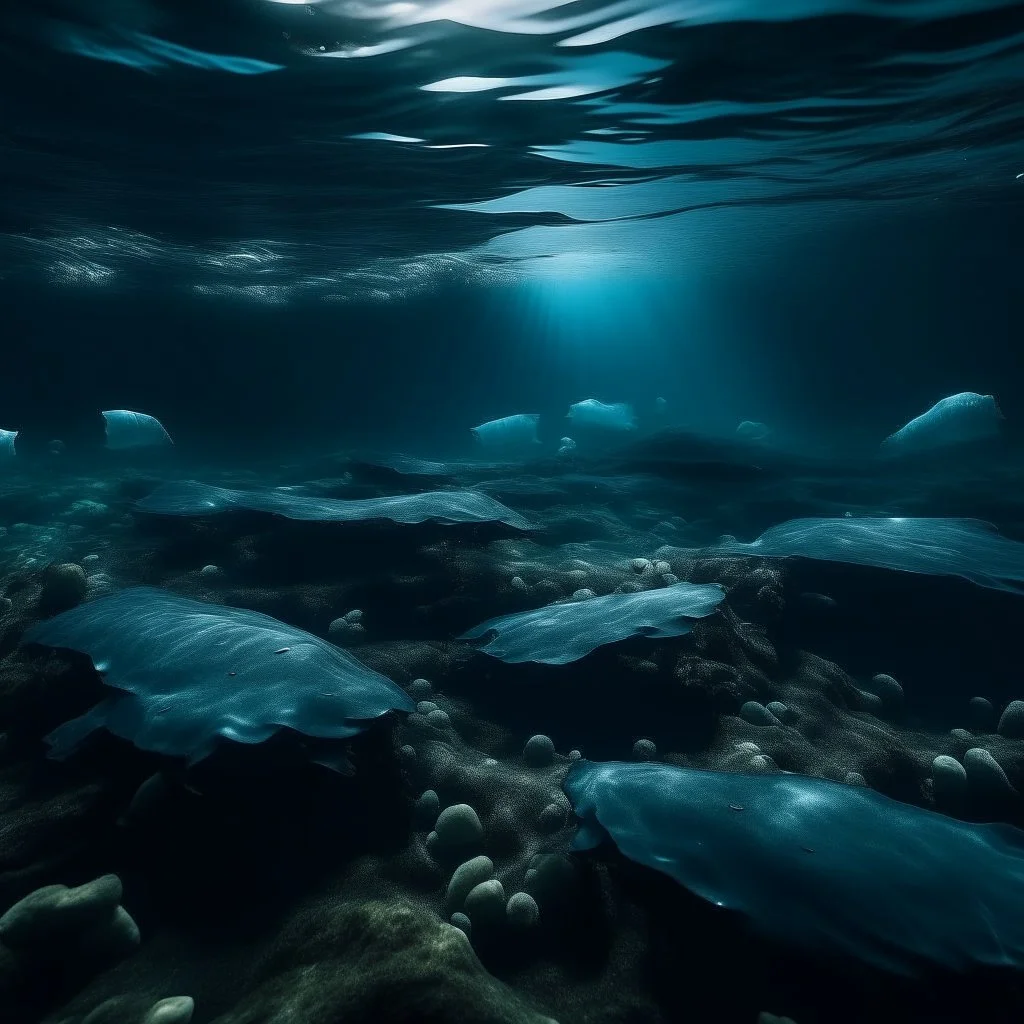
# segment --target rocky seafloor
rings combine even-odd
[[[1024,823],[1024,689],[1019,652],[1024,596],[955,578],[812,560],[738,557],[715,549],[721,534],[749,540],[774,523],[810,515],[971,516],[994,522],[1007,537],[1024,536],[1024,496],[1012,457],[984,463],[830,464],[667,435],[609,454],[516,465],[375,460],[339,454],[270,467],[185,466],[176,454],[81,464],[59,457],[4,472],[0,492],[0,908],[0,1013],[4,1024],[207,1024],[406,1022],[642,1024],[683,1021],[1019,1020],[1024,996],[1016,971],[935,972],[908,980],[782,947],[607,844],[586,853],[569,849],[577,825],[562,782],[574,761],[646,761],[749,774],[795,773],[862,787],[966,821]],[[85,655],[21,642],[32,624],[136,584],[266,614],[338,645],[406,690],[417,709],[384,717],[345,744],[347,766],[338,772],[310,760],[305,737],[285,730],[259,744],[224,743],[193,767],[100,731],[64,760],[49,759],[44,736],[104,699],[103,680]],[[682,637],[629,637],[567,664],[502,663],[456,638],[486,619],[554,603],[662,588],[679,581],[722,584],[726,600]],[[280,493],[354,500],[458,487],[482,492],[530,520],[527,531],[498,523],[303,522],[243,509],[214,515],[164,516],[140,512],[137,503],[164,481],[186,477],[231,488],[288,488]]]

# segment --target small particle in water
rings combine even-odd
[[[163,714],[171,710],[171,705],[166,705],[158,708],[156,714]]]
[[[801,846],[801,850],[809,854],[813,854],[815,852],[814,849],[806,846]]]
[[[730,804],[729,806],[730,810],[737,811],[743,811],[744,809],[743,805]]]
[[[1024,179],[1024,172],[1020,173],[1016,175],[1016,180],[1019,180]]]
[[[235,677],[237,673],[234,671],[229,671],[228,674],[229,677]]]
[[[275,654],[282,654],[290,651],[290,647],[284,647],[272,652]]]

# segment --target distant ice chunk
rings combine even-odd
[[[912,420],[884,441],[883,446],[888,453],[897,454],[924,451],[998,436],[1000,421],[1004,418],[993,396],[964,392],[940,400],[926,412]]]
[[[574,452],[577,448],[577,444],[573,438],[567,436],[560,439],[558,453],[560,455],[568,455]]]
[[[538,423],[540,418],[539,414],[525,414],[521,413],[485,422],[469,429],[471,433],[478,442],[488,447],[512,447],[540,444],[537,434]]]
[[[16,452],[15,444],[18,432],[0,428],[0,458],[4,458],[14,456]]]
[[[127,410],[111,410],[102,412],[106,425],[106,445],[109,449],[120,450],[154,446],[165,446],[173,444],[172,439],[158,419],[148,414]]]
[[[771,429],[765,424],[760,422],[745,420],[740,423],[736,430],[736,436],[744,440],[755,441],[761,441],[767,439],[771,433]]]
[[[772,527],[751,543],[729,541],[719,545],[717,551],[730,554],[775,557],[799,556],[811,559],[864,565],[923,574],[958,576],[985,587],[1024,593],[1024,543],[1003,537],[989,524],[972,519],[836,517],[792,520]]]
[[[481,651],[509,663],[536,662],[550,664],[565,664],[578,660],[603,645],[635,636],[672,637],[685,635],[691,631],[693,620],[709,616],[726,596],[721,586],[678,583],[665,588],[632,593],[612,594],[571,603],[550,605],[529,611],[497,617],[484,622],[462,635],[459,639],[473,642]]]
[[[632,406],[626,403],[605,404],[595,399],[588,399],[571,405],[567,417],[579,426],[603,428],[613,430],[633,430],[636,426],[636,420]]]

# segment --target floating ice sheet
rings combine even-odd
[[[0,428],[0,458],[4,458],[16,455],[15,444],[18,432]]]
[[[337,739],[354,736],[369,722],[392,710],[412,710],[413,701],[391,681],[327,642],[261,613],[182,598],[155,588],[137,587],[80,605],[28,630],[23,641],[87,653],[107,684],[119,691],[81,717],[61,725],[47,737],[52,758],[65,758],[92,732],[104,728],[143,749],[196,762],[209,755],[220,737],[246,744],[260,743],[285,726],[311,737]]]
[[[148,414],[126,410],[110,410],[102,413],[106,426],[106,446],[111,449],[129,449],[143,447],[172,445],[172,439],[158,419]]]
[[[537,434],[538,423],[540,418],[539,414],[517,414],[486,422],[470,429],[471,433],[478,442],[487,447],[504,447],[536,445],[540,443]]]
[[[493,618],[466,632],[458,639],[472,641],[483,652],[510,663],[532,662],[564,664],[578,660],[603,645],[635,636],[662,637],[683,636],[692,630],[693,620],[709,616],[725,597],[720,586],[678,583],[664,588],[625,594],[613,594],[567,603],[554,604],[530,611]]]
[[[960,971],[976,965],[1024,967],[1024,833],[1008,826],[970,824],[894,801],[868,788],[787,774],[755,775],[701,771],[660,764],[579,762],[570,769],[563,786],[583,824],[573,846],[585,850],[610,837],[626,857],[666,874],[709,903],[743,914],[762,937],[811,952],[848,958],[897,974],[913,975],[931,965]]]
[[[926,412],[912,420],[882,443],[887,454],[914,453],[998,436],[1003,416],[993,396],[967,392],[943,398]]]
[[[415,494],[352,500],[307,497],[281,490],[234,490],[190,481],[163,484],[136,505],[145,512],[183,516],[206,515],[234,510],[263,512],[301,521],[350,522],[388,519],[401,524],[416,524],[428,521],[444,523],[472,523],[499,522],[520,530],[533,528],[527,519],[486,495],[475,491],[437,491]]]
[[[615,430],[634,430],[636,423],[633,407],[625,403],[605,404],[593,398],[570,405],[567,416],[576,426],[593,427]]]
[[[838,517],[792,520],[772,527],[751,543],[730,542],[715,549],[724,553],[773,557],[801,556],[812,559],[850,563],[924,574],[958,576],[985,587],[1024,593],[1024,544],[1001,536],[992,526],[978,520],[934,518],[870,518]]]

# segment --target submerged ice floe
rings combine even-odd
[[[736,435],[739,439],[750,441],[762,441],[768,439],[772,432],[770,428],[763,422],[744,420],[737,426]]]
[[[536,445],[540,443],[537,433],[540,415],[523,413],[508,416],[483,423],[470,429],[472,436],[482,445],[488,447],[515,447]]]
[[[19,432],[0,428],[0,458],[10,457],[16,455],[16,439]]]
[[[474,491],[441,491],[353,500],[308,497],[284,490],[236,490],[209,485],[196,481],[183,481],[163,484],[136,504],[141,511],[163,515],[196,516],[239,510],[268,513],[299,521],[346,522],[386,520],[404,524],[417,524],[429,521],[444,523],[500,523],[524,531],[532,529],[532,524],[524,517],[484,494]]]
[[[706,901],[742,915],[761,936],[813,954],[842,956],[891,973],[913,976],[935,966],[960,971],[978,966],[1024,968],[1024,832],[1008,826],[971,824],[892,800],[868,788],[789,774],[756,775],[695,770],[663,764],[578,762],[569,769],[564,787],[582,824],[573,845],[587,850],[610,838],[627,858],[664,873]]]
[[[601,646],[634,636],[665,637],[684,636],[692,630],[693,620],[709,616],[725,598],[725,592],[720,586],[677,583],[666,588],[588,598],[568,603],[554,604],[530,611],[493,618],[464,633],[459,639],[473,642],[479,650],[508,663],[535,662],[550,664],[565,664],[578,660]]]
[[[102,413],[105,422],[106,444],[107,448],[117,450],[156,446],[165,446],[173,444],[171,437],[159,420],[148,414],[127,410],[109,410]]]
[[[628,431],[636,428],[636,420],[633,407],[626,403],[605,404],[595,399],[587,399],[570,406],[567,417],[577,427],[593,427],[613,430]]]
[[[92,601],[36,625],[25,634],[24,642],[74,650],[87,654],[106,682],[118,691],[82,716],[60,726],[47,736],[52,758],[66,758],[91,734],[102,727],[146,750],[198,762],[210,754],[220,738],[246,744],[260,743],[285,727],[315,738],[338,739],[354,736],[370,722],[393,710],[411,711],[415,703],[391,681],[325,641],[261,613],[182,598],[156,588],[136,587]]]
[[[888,454],[910,454],[998,436],[1003,416],[993,396],[964,392],[940,400],[926,412],[910,421],[883,442],[883,450]]]
[[[958,576],[985,587],[1024,593],[1024,543],[1003,537],[990,525],[978,520],[934,518],[870,518],[838,517],[797,519],[773,526],[750,544],[733,541],[718,545],[714,550],[726,554],[790,557],[794,556],[926,574]]]

